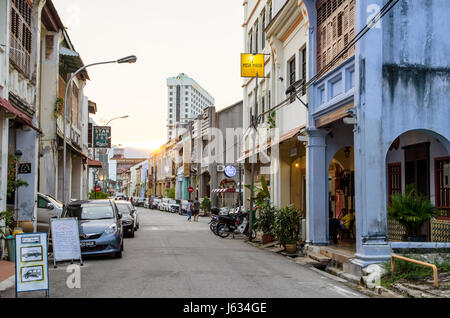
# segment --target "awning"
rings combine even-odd
[[[0,97],[0,106],[6,111],[15,115],[17,119],[30,127],[40,134],[43,134],[41,130],[33,125],[32,120],[32,118],[22,112],[9,103],[9,101]]]
[[[238,192],[240,191],[234,188],[225,188],[223,189],[213,189],[212,192],[215,193],[233,193]]]
[[[266,150],[274,146],[290,139],[294,137],[301,132],[301,130],[305,128],[307,126],[302,126],[298,127],[284,134],[278,139],[274,141],[273,142],[269,139],[263,147],[262,146],[263,150]],[[247,151],[246,149],[244,156],[240,157],[237,162],[241,162],[250,157],[254,154],[253,153],[252,149],[248,149]],[[256,150],[256,154],[262,151],[260,145],[257,145]]]
[[[84,66],[83,62],[81,58],[77,52],[65,47],[61,46],[59,50],[60,55],[63,62],[65,66],[67,71],[70,73],[74,73],[79,69]],[[85,69],[82,73],[83,73],[85,78],[89,79],[88,73]]]
[[[101,168],[103,167],[103,163],[99,161],[91,159],[88,159],[88,167],[91,168]]]

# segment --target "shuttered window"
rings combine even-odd
[[[16,68],[29,78],[30,76],[30,60],[32,35],[31,28],[31,5],[30,1],[24,0],[11,0],[11,16],[10,39],[10,60]]]
[[[354,38],[355,16],[355,0],[318,0],[317,5],[317,72],[319,72],[336,57],[339,52]],[[343,56],[333,67],[333,68],[339,65],[346,59],[354,55],[354,45]]]

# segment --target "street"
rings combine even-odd
[[[52,298],[96,298],[100,297],[127,298],[217,298],[234,298],[238,297],[255,298],[347,297],[352,298],[363,296],[327,276],[296,264],[282,256],[256,248],[247,244],[243,239],[237,238],[221,239],[210,232],[208,224],[209,218],[200,218],[199,223],[187,222],[187,218],[179,215],[139,208],[140,228],[135,237],[126,239],[123,259],[103,258],[86,259],[81,271],[81,288],[69,289],[65,283],[70,274],[65,272],[68,264],[60,264],[56,270],[50,266],[50,293]],[[10,289],[0,297],[14,297],[14,289]],[[31,297],[40,296],[38,292],[33,294],[24,294],[19,297]]]

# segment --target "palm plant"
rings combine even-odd
[[[405,229],[408,236],[417,236],[420,232],[420,230],[424,223],[428,221],[438,213],[438,209],[427,199],[416,194],[416,191],[413,185],[408,185],[404,194],[394,194],[391,198],[391,202],[387,209],[389,217],[399,222]]]
[[[253,189],[254,191],[254,202],[256,206],[260,208],[265,205],[269,204],[270,198],[270,193],[266,180],[264,176],[261,176],[260,180],[261,182],[261,187],[256,187],[255,185]],[[245,185],[247,188],[251,190],[251,186],[249,185]]]

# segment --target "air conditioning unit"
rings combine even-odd
[[[450,189],[450,164],[445,164],[443,167],[443,182],[444,188],[449,189]]]
[[[217,172],[224,172],[225,170],[225,166],[223,165],[218,165],[217,168]]]

